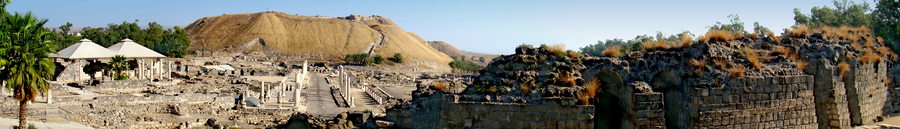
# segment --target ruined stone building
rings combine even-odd
[[[481,71],[481,75],[472,85],[444,84],[421,82],[413,94],[414,99],[406,104],[396,106],[388,111],[386,120],[395,122],[402,128],[648,128],[846,128],[880,121],[885,114],[897,111],[893,102],[895,89],[891,81],[889,68],[896,57],[884,44],[882,39],[873,37],[863,28],[842,28],[797,31],[803,28],[793,28],[782,36],[732,36],[707,33],[696,42],[665,42],[643,46],[644,51],[625,53],[621,56],[587,57],[543,46],[536,48],[526,44],[516,48],[516,54],[501,56]]]

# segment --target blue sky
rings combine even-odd
[[[479,0],[429,1],[299,1],[295,0],[287,1],[266,0],[252,1],[222,0],[120,0],[116,1],[96,0],[73,1],[69,0],[14,0],[7,7],[7,11],[32,12],[40,17],[50,19],[46,27],[57,27],[64,24],[68,21],[79,27],[87,26],[100,27],[110,23],[132,22],[138,18],[141,25],[154,21],[164,26],[184,26],[202,17],[226,14],[261,12],[266,10],[284,12],[290,14],[334,16],[347,16],[351,14],[358,14],[366,16],[379,15],[391,19],[406,31],[414,32],[426,40],[438,40],[447,42],[462,50],[498,54],[513,54],[514,47],[520,44],[565,44],[567,48],[573,50],[601,40],[614,38],[631,39],[638,35],[655,35],[658,30],[666,34],[679,33],[686,30],[696,34],[705,33],[706,27],[719,22],[728,23],[728,14],[738,14],[749,30],[753,28],[751,24],[755,21],[777,32],[794,24],[792,9],[799,8],[805,13],[814,6],[833,6],[832,2],[827,0],[748,0],[646,1],[638,0],[624,1],[590,0],[584,1],[546,0],[493,1]]]

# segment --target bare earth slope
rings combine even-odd
[[[402,53],[406,60],[417,61],[429,61],[442,64],[448,64],[452,59],[448,56],[427,45],[425,41],[413,33],[404,31],[389,19],[378,16],[367,17],[356,15],[344,17],[326,17],[293,15],[280,12],[261,12],[257,13],[233,14],[200,18],[186,27],[192,41],[191,49],[212,49],[216,50],[230,47],[239,48],[247,48],[276,51],[289,54],[303,54],[307,53],[332,55],[341,57],[347,54],[365,53],[376,54],[389,57],[396,53]],[[257,38],[262,40],[258,43],[247,44]]]
[[[445,42],[441,41],[428,41],[427,43],[435,49],[449,56],[453,56],[460,57],[465,55],[464,53],[453,46]]]

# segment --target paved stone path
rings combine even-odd
[[[327,83],[325,79],[325,75],[312,73],[309,81],[309,85],[310,84],[306,92],[307,92],[307,110],[308,114],[314,115],[318,115],[333,116],[340,113],[342,111],[336,104],[330,90],[331,86]]]

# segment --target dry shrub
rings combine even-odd
[[[723,30],[710,30],[704,35],[706,39],[705,41],[712,42],[726,42],[734,40],[735,38],[736,33],[731,31]]]
[[[446,82],[442,80],[438,81],[434,81],[433,84],[433,89],[440,91],[442,91],[446,90],[449,86],[450,85]]]
[[[858,33],[860,33],[864,34],[869,33],[870,29],[868,27],[860,26],[861,27],[857,27],[856,29]]]
[[[548,51],[551,53],[556,53],[565,52],[566,48],[565,50],[565,45],[563,44],[555,44],[548,46]]]
[[[697,37],[698,39],[698,43],[704,43],[709,41],[709,37],[708,37],[704,35],[701,35]]]
[[[602,55],[609,57],[619,57],[623,56],[623,53],[621,51],[622,48],[619,46],[616,45],[608,47],[601,52]]]
[[[567,50],[566,52],[567,54],[565,55],[572,59],[579,59],[584,56],[583,55],[583,54],[576,52],[572,50]]]
[[[864,46],[865,44],[865,46],[870,47],[874,45],[874,42],[867,41],[869,42],[865,42]],[[857,42],[852,42],[855,43]]]
[[[531,91],[530,90],[533,86],[533,84],[531,83],[523,82],[519,82],[518,85],[521,89],[522,87],[522,94],[525,95],[529,95],[527,94]]]
[[[659,40],[651,41],[650,41],[642,43],[642,45],[647,51],[662,50],[666,50],[670,47],[667,46],[667,41],[664,39],[657,39]]]
[[[809,29],[807,25],[801,24],[802,25],[797,25],[790,28],[791,29],[786,29],[786,32],[794,37],[800,37],[808,33],[809,33]]]
[[[564,86],[574,86],[576,85],[575,78],[572,74],[565,72],[563,72],[559,74],[559,80],[557,81],[561,82],[561,85]]]
[[[705,60],[700,60],[694,59],[692,58],[689,63],[694,67],[694,72],[698,74],[701,74],[703,69],[706,65]]]
[[[796,65],[797,63],[797,69],[801,70],[802,71],[804,70],[807,65],[808,67],[808,62],[798,59],[794,60],[792,60]]]
[[[577,97],[580,103],[584,105],[588,105],[590,104],[589,100],[589,96],[588,98],[587,93],[583,92],[579,92],[578,94],[577,92]]]
[[[855,43],[857,43],[859,40],[860,36],[859,36],[855,34],[850,34],[849,37],[850,42]],[[867,46],[871,45],[867,43],[866,46]]]
[[[774,32],[769,29],[766,29],[766,33],[769,38],[775,38]]]
[[[588,97],[592,98],[596,97],[596,91],[600,88],[601,84],[601,83],[599,79],[593,79],[586,84],[585,85],[585,92]]]
[[[680,48],[687,48],[691,46],[692,44],[692,37],[687,33],[683,33],[681,36],[681,43]]]
[[[743,52],[742,52],[744,55],[748,60],[752,68],[753,67],[759,69],[761,69],[765,65],[760,61],[758,53],[754,50],[750,48],[742,48]]]
[[[787,55],[791,53],[791,50],[789,48],[781,46],[774,46],[772,49],[772,53],[777,54],[783,55]]]
[[[874,41],[870,39],[866,39],[865,44],[866,46],[870,46],[874,44],[873,42]],[[854,47],[856,47],[855,45]]]
[[[839,63],[838,67],[839,71],[839,75],[842,76],[846,75],[845,74],[849,69],[849,64],[846,63],[846,62],[843,62]]]
[[[858,43],[851,43],[851,45],[854,49],[859,50],[864,50],[865,48],[861,45]]]
[[[878,40],[875,42],[882,43],[883,44],[885,40],[881,37],[877,37],[876,39]]]
[[[732,78],[736,78],[741,77],[746,70],[743,66],[737,65],[737,66],[727,69],[728,73],[729,71],[729,76]]]
[[[861,56],[860,59],[859,59],[862,64],[875,63],[881,62],[882,60],[882,56],[879,55],[874,52],[873,50],[869,49],[865,49],[863,52],[862,58]]]
[[[773,38],[773,42],[776,43],[781,43],[781,36],[776,36]]]
[[[759,35],[757,31],[752,31],[754,32],[750,34],[750,38],[754,40],[758,39],[759,38],[758,34]]]
[[[894,54],[892,50],[888,47],[882,46],[877,49],[881,55],[882,57],[889,58],[893,58]]]
[[[720,58],[718,59],[714,59],[713,62],[717,67],[721,69],[725,69],[725,65],[724,61]]]

